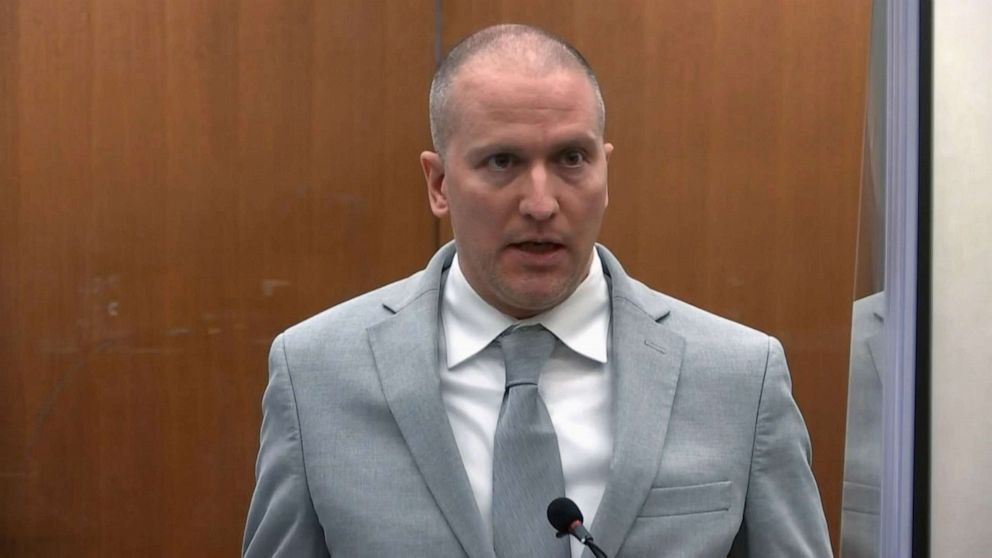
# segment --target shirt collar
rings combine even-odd
[[[590,271],[586,277],[566,300],[548,311],[523,320],[518,320],[504,314],[484,301],[471,286],[460,269],[456,252],[443,288],[441,315],[444,329],[448,367],[453,368],[480,352],[508,327],[516,325],[542,324],[574,352],[601,363],[607,363],[607,341],[610,317],[609,290],[598,253],[593,249]]]

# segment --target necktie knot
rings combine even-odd
[[[506,389],[523,384],[537,384],[540,373],[552,353],[555,342],[555,336],[540,324],[510,329],[503,333],[498,339],[504,357],[506,373]]]

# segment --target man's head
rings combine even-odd
[[[604,142],[605,109],[594,74],[576,49],[561,40],[531,26],[501,25],[479,31],[454,47],[435,75],[430,102],[432,136],[437,150],[420,155],[432,210],[437,217],[450,216],[461,268],[471,286],[492,306],[514,317],[526,317],[550,309],[568,297],[588,273],[592,251],[607,203],[607,160],[613,146]]]
[[[504,24],[487,27],[461,40],[449,52],[437,70],[431,84],[429,99],[430,130],[435,151],[443,156],[449,135],[458,122],[458,114],[453,102],[451,93],[453,81],[463,66],[483,55],[498,64],[502,62],[511,68],[526,64],[544,68],[548,70],[569,68],[581,71],[589,81],[595,95],[597,123],[601,135],[605,130],[605,106],[598,81],[591,67],[579,51],[564,40],[537,27],[515,24]]]

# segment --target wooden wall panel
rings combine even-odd
[[[654,287],[715,312],[772,333],[782,340],[788,353],[796,395],[812,435],[816,473],[835,544],[839,526],[851,304],[853,291],[870,6],[869,0],[798,2],[765,1],[699,2],[627,0],[608,3],[559,0],[498,0],[484,3],[456,0],[443,2],[443,37],[446,48],[471,31],[496,22],[533,23],[566,37],[582,51],[597,72],[607,104],[607,139],[616,145],[610,164],[611,195],[602,237],[632,273]]]
[[[280,329],[332,304],[420,268],[435,248],[435,225],[427,209],[417,156],[427,146],[426,89],[433,67],[433,3],[428,1],[342,3],[247,0],[136,2],[124,0],[0,2],[0,305],[6,326],[0,330],[0,428],[0,556],[236,555],[251,491],[269,341]]]
[[[279,329],[326,306],[419,268],[437,244],[415,156],[428,145],[425,90],[433,67],[433,2],[323,2],[246,0],[131,2],[120,0],[16,0],[0,3],[0,316],[0,394],[0,555],[236,554],[250,491],[268,343]],[[603,237],[630,270],[653,286],[781,337],[789,352],[797,395],[814,438],[814,464],[834,536],[838,523],[847,355],[864,99],[868,2],[723,2],[452,0],[440,4],[444,46],[485,24],[509,20],[536,23],[574,40],[600,74],[609,110],[608,137],[617,147],[611,165],[613,190]]]
[[[22,337],[20,333],[23,322],[17,297],[13,295],[16,285],[15,276],[19,275],[20,255],[16,249],[20,242],[18,231],[19,227],[20,192],[13,187],[18,177],[19,131],[16,125],[18,89],[16,66],[10,62],[19,57],[20,47],[18,13],[13,3],[0,3],[0,317],[4,324],[0,331],[0,392],[5,401],[0,407],[0,509],[5,508],[4,502],[19,501],[20,489],[26,481],[28,472],[25,453],[21,449],[25,447],[28,435],[25,408],[23,379],[17,370],[18,352]],[[20,515],[4,510],[0,515],[0,550],[17,534],[24,531]]]

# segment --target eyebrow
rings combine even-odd
[[[466,157],[470,160],[474,160],[492,154],[501,153],[518,154],[524,151],[520,146],[512,143],[502,142],[494,142],[496,143],[485,144],[470,148],[466,152]],[[580,133],[574,135],[568,136],[552,143],[549,152],[553,154],[559,153],[569,148],[578,147],[588,150],[594,147],[597,140],[594,134],[588,134]]]
[[[503,153],[516,154],[522,151],[519,147],[508,143],[495,143],[491,144],[486,144],[471,148],[466,153],[466,158],[473,160],[496,153]]]
[[[597,140],[594,136],[581,135],[577,135],[559,141],[552,144],[552,152],[557,153],[573,147],[587,148],[594,148]]]

